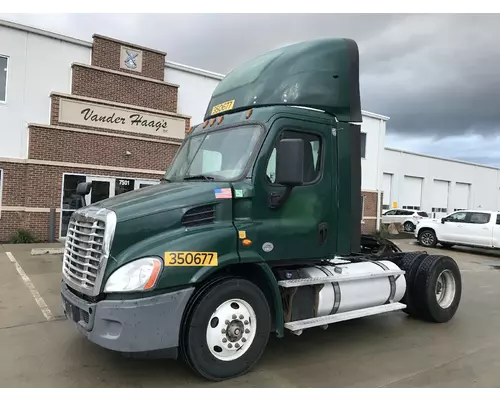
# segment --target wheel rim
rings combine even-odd
[[[456,282],[454,276],[450,270],[445,270],[440,273],[436,282],[436,286],[435,291],[436,299],[441,308],[448,308],[452,303],[455,297],[456,289]]]
[[[434,238],[433,234],[429,232],[423,232],[421,236],[421,242],[425,245],[432,245]]]
[[[218,359],[224,361],[231,361],[240,357],[250,348],[256,333],[256,316],[255,312],[249,303],[241,299],[231,299],[221,304],[214,312],[209,320],[207,327],[206,338],[208,347],[212,355]]]
[[[405,231],[409,232],[410,231],[412,230],[411,225],[411,224],[407,222],[407,223],[404,224]]]

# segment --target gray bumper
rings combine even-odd
[[[71,292],[63,281],[61,287],[61,292],[63,308],[66,315],[90,341],[108,349],[126,353],[139,353],[170,349],[174,349],[178,347],[180,325],[185,307],[194,289],[190,288],[147,298],[128,300],[106,300],[95,303],[85,301]]]

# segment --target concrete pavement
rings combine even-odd
[[[302,387],[499,387],[500,370],[500,271],[494,264],[500,264],[500,258],[495,255],[471,254],[465,250],[451,251],[438,248],[428,252],[448,254],[457,260],[463,273],[463,291],[461,307],[453,320],[446,324],[432,324],[412,319],[402,312],[398,312],[335,324],[325,331],[318,329],[307,330],[299,337],[288,334],[281,340],[272,338],[263,357],[254,370],[241,378],[214,384],[197,377],[181,362],[160,360],[148,361],[126,359],[120,355],[100,348],[87,341],[64,319],[59,300],[60,255],[31,256],[29,250],[14,246],[0,246],[0,269],[3,275],[0,284],[0,386],[7,387]],[[55,320],[47,321],[26,282],[5,252],[11,253],[51,312]],[[398,245],[405,250],[422,250],[410,243],[411,239],[398,240]]]

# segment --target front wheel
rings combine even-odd
[[[421,230],[418,234],[418,242],[425,247],[435,247],[437,243],[437,239],[436,235],[434,231],[430,229],[423,229],[425,230]]]
[[[198,374],[212,381],[219,381],[239,376],[248,372],[258,361],[262,355],[267,344],[271,327],[271,317],[269,305],[263,292],[252,282],[242,279],[231,278],[216,284],[210,288],[198,299],[186,321],[187,324],[183,340],[183,351],[189,364]]]

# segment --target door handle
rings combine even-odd
[[[321,223],[318,227],[319,241],[319,245],[323,245],[326,241],[328,232],[328,224],[326,223]]]

